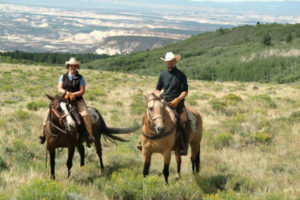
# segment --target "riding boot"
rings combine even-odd
[[[86,141],[87,139],[86,143],[87,141],[87,145],[88,147],[92,146],[90,144],[95,141],[95,139],[92,134],[93,133],[92,128],[92,124],[91,120],[89,116],[83,116],[83,119],[88,133],[87,136]]]
[[[46,139],[45,135],[46,125],[47,124],[43,124],[40,136],[39,135],[40,143],[43,144],[44,144]]]

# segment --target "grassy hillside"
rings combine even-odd
[[[273,24],[265,25],[259,24],[255,26],[243,26],[230,29],[219,29],[214,32],[197,35],[185,40],[180,41],[158,49],[122,56],[93,61],[84,65],[85,67],[89,68],[113,71],[129,72],[138,74],[157,75],[164,67],[164,63],[158,58],[163,56],[168,51],[173,51],[174,53],[181,54],[183,58],[177,66],[187,74],[189,78],[205,80],[234,81],[232,80],[245,81],[278,82],[280,83],[297,81],[300,77],[300,24],[291,25],[287,24]]]
[[[101,174],[97,156],[93,148],[86,149],[86,166],[79,168],[79,156],[76,151],[72,171],[72,177],[68,181],[66,168],[67,150],[60,150],[56,163],[56,182],[50,181],[50,168],[45,166],[45,146],[39,144],[37,139],[48,104],[48,99],[44,96],[45,92],[52,95],[56,94],[56,87],[58,76],[66,70],[61,67],[46,67],[5,64],[0,64],[0,146],[0,199],[125,199],[170,199],[189,200],[193,199],[208,200],[300,200],[300,153],[299,149],[300,139],[299,135],[300,121],[300,88],[298,84],[274,84],[229,82],[225,83],[189,80],[190,90],[186,103],[200,112],[203,118],[204,129],[201,153],[201,170],[199,175],[193,175],[189,157],[183,157],[182,166],[182,178],[175,181],[176,165],[174,155],[170,167],[170,185],[166,187],[162,173],[163,163],[162,155],[155,155],[152,159],[150,174],[146,179],[142,177],[143,158],[135,147],[139,137],[140,130],[125,137],[131,142],[115,145],[103,140],[103,148],[105,172]],[[144,109],[144,101],[136,88],[140,88],[147,93],[153,92],[156,82],[156,77],[123,74],[118,72],[107,72],[84,69],[80,71],[85,77],[87,84],[86,100],[88,105],[98,108],[109,126],[116,127],[125,127],[141,122]]]

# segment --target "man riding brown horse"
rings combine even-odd
[[[178,132],[178,141],[177,139],[178,153],[181,155],[187,155],[188,143],[188,132],[186,129],[189,127],[186,125],[188,121],[184,100],[188,93],[188,87],[186,75],[176,67],[176,62],[180,61],[181,57],[180,55],[175,55],[171,52],[167,52],[165,55],[165,58],[160,58],[165,62],[167,69],[160,74],[158,82],[156,88],[156,95],[159,95],[163,89],[164,91],[162,98],[167,102],[170,107],[166,108],[170,114],[173,122],[176,123],[177,128]],[[137,146],[138,149],[141,149],[141,145],[140,142]],[[173,110],[177,111],[175,116]]]
[[[62,94],[64,99],[71,101],[76,107],[83,119],[86,128],[88,133],[87,136],[87,143],[90,147],[90,143],[95,141],[93,140],[95,140],[92,134],[92,124],[90,116],[88,114],[87,107],[85,102],[83,98],[83,96],[85,92],[85,80],[83,76],[78,73],[78,69],[80,69],[80,64],[81,63],[76,60],[77,59],[72,57],[70,60],[65,63],[65,66],[68,71],[68,72],[60,76],[58,83],[58,92]],[[45,116],[42,128],[42,135],[38,137],[40,138],[42,145],[45,141],[45,129],[49,112],[50,111],[48,111]]]

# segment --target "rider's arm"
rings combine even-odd
[[[188,92],[187,91],[183,91],[177,98],[178,98],[180,102],[182,100],[187,96]]]
[[[80,90],[76,92],[73,92],[73,93],[76,97],[83,96],[85,92],[85,85],[81,85],[80,88]]]
[[[58,92],[62,94],[65,94],[67,91],[63,89],[63,82],[59,82],[58,85]]]

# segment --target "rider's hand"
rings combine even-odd
[[[172,100],[169,104],[170,107],[175,108],[177,107],[180,101],[180,99],[178,98],[176,98]]]
[[[69,99],[72,101],[75,101],[76,99],[75,95],[73,93],[69,92],[68,97],[69,95]]]
[[[65,92],[64,96],[63,97],[66,101],[69,97],[69,93],[71,92]]]

